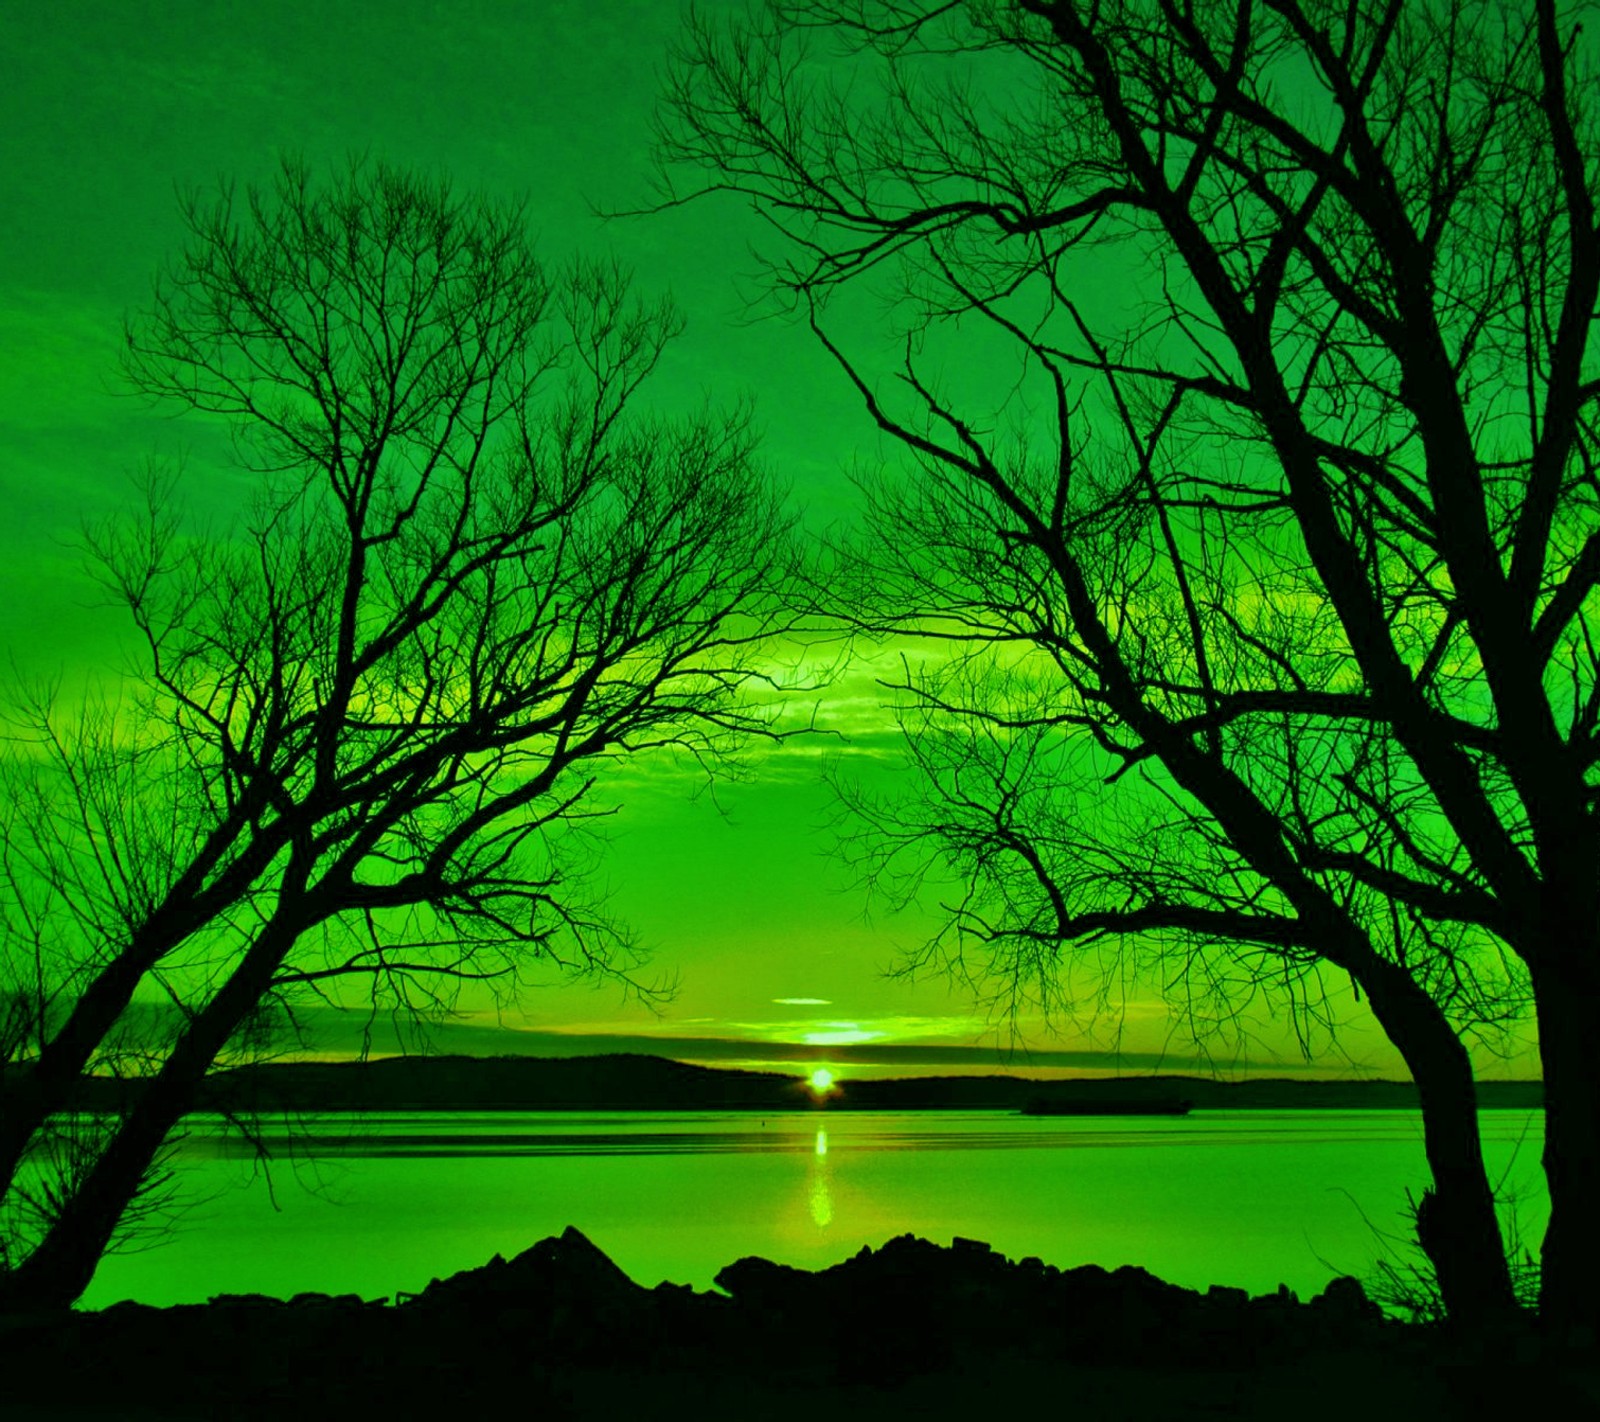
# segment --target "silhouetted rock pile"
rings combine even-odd
[[[1372,1341],[1391,1328],[1355,1279],[1340,1278],[1308,1305],[1287,1290],[1252,1300],[1243,1290],[1213,1288],[1206,1295],[1168,1284],[1137,1268],[1060,1270],[1033,1258],[1014,1264],[979,1242],[957,1238],[948,1250],[907,1234],[815,1275],[752,1257],[726,1267],[716,1279],[746,1314],[781,1336],[823,1319],[840,1363],[852,1372],[899,1375],[937,1365],[945,1358],[999,1348],[1090,1363],[1235,1366],[1252,1364],[1264,1355],[1279,1359],[1314,1348]]]
[[[1386,1320],[1354,1279],[1340,1278],[1307,1304],[1285,1289],[1257,1299],[1224,1287],[1202,1294],[1162,1282],[1141,1269],[1056,1268],[1030,1258],[1014,1264],[979,1242],[958,1239],[947,1249],[906,1234],[815,1274],[756,1258],[740,1259],[716,1276],[726,1296],[668,1283],[646,1290],[574,1228],[513,1257],[454,1275],[393,1303],[305,1294],[287,1302],[254,1296],[220,1296],[206,1305],[158,1309],[132,1304],[68,1316],[0,1319],[0,1364],[17,1397],[165,1405],[180,1397],[207,1416],[287,1416],[433,1398],[461,1400],[512,1369],[519,1396],[559,1416],[572,1401],[571,1374],[745,1373],[764,1387],[894,1386],[925,1375],[991,1366],[1000,1357],[1029,1365],[1202,1372],[1283,1364],[1315,1353],[1406,1354],[1417,1332]]]
[[[1397,1332],[1353,1278],[1336,1278],[1323,1293],[1304,1305],[1288,1290],[1252,1299],[1242,1289],[1212,1288],[1206,1295],[1163,1282],[1141,1269],[1088,1266],[1064,1271],[1031,1258],[1015,1264],[979,1242],[958,1238],[947,1249],[908,1234],[816,1273],[756,1258],[741,1259],[716,1275],[727,1297],[666,1283],[648,1291],[634,1282],[580,1232],[570,1227],[563,1236],[544,1240],[509,1262],[501,1259],[432,1283],[419,1295],[404,1297],[398,1311],[428,1316],[432,1326],[480,1337],[507,1332],[561,1357],[594,1361],[614,1359],[622,1338],[631,1362],[661,1363],[698,1346],[778,1366],[800,1354],[832,1363],[843,1377],[880,1382],[939,1368],[970,1354],[998,1349],[1089,1363],[1249,1366],[1265,1356],[1280,1360],[1317,1348],[1378,1343]]]

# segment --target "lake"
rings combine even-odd
[[[1373,1230],[1403,1234],[1405,1195],[1427,1182],[1419,1114],[1412,1111],[1203,1111],[1182,1118],[1028,1117],[997,1112],[816,1112],[764,1116],[743,1112],[395,1114],[358,1119],[329,1115],[264,1122],[275,1157],[269,1180],[215,1121],[196,1120],[174,1159],[187,1199],[168,1242],[106,1259],[82,1305],[99,1308],[126,1297],[153,1304],[200,1301],[216,1293],[357,1293],[369,1298],[422,1289],[430,1279],[517,1252],[574,1224],[643,1285],[667,1279],[706,1289],[721,1266],[751,1253],[813,1269],[908,1231],[945,1244],[956,1235],[984,1240],[1013,1259],[1034,1255],[1059,1266],[1136,1264],[1182,1286],[1232,1285],[1263,1293],[1283,1283],[1308,1297],[1336,1273],[1369,1274],[1383,1247]],[[1518,1195],[1523,1237],[1535,1250],[1548,1212],[1539,1167],[1543,1113],[1489,1110],[1481,1116],[1492,1177]]]

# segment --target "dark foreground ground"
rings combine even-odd
[[[0,1414],[9,1419],[219,1419],[410,1418],[737,1419],[968,1418],[991,1422],[1016,1414],[1095,1419],[1232,1418],[1356,1422],[1384,1419],[1600,1417],[1600,1371],[1591,1358],[1550,1359],[1534,1336],[1467,1343],[1383,1319],[1354,1280],[1337,1280],[1313,1301],[1215,1288],[1204,1295],[1166,1284],[1137,1269],[1060,1271],[1031,1259],[1014,1264],[971,1240],[943,1248],[907,1235],[817,1274],[745,1258],[717,1276],[727,1296],[666,1284],[649,1291],[635,1284],[576,1229],[515,1257],[450,1277],[393,1303],[316,1295],[288,1301],[224,1295],[205,1305],[160,1309],[125,1303],[97,1313],[0,1318]]]

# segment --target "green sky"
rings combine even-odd
[[[282,154],[296,151],[322,169],[355,152],[450,175],[458,187],[525,197],[543,257],[609,250],[635,271],[641,289],[672,292],[690,322],[664,369],[658,399],[754,398],[768,462],[816,527],[851,517],[853,492],[843,471],[879,450],[857,400],[806,330],[780,320],[750,320],[745,303],[760,225],[727,202],[608,222],[594,214],[647,202],[649,117],[678,16],[675,5],[616,0],[512,5],[486,0],[234,4],[102,2],[7,7],[0,103],[0,415],[7,508],[0,572],[0,639],[22,677],[58,677],[68,690],[118,659],[116,615],[98,607],[73,542],[82,524],[117,510],[142,459],[188,453],[188,495],[204,508],[225,507],[236,484],[196,442],[196,432],[118,394],[115,360],[123,315],[146,299],[154,270],[183,240],[175,193],[228,175],[242,183],[269,181]],[[567,1047],[694,1039],[679,1053],[700,1059],[768,1061],[761,1042],[809,1043],[855,1070],[972,1069],[975,1047],[1007,1040],[968,997],[937,980],[913,983],[884,974],[931,927],[928,918],[865,917],[848,871],[829,857],[823,759],[834,753],[880,778],[897,774],[871,666],[850,668],[822,704],[822,720],[850,736],[751,761],[749,780],[691,798],[697,782],[677,771],[633,775],[613,792],[622,807],[602,877],[677,995],[654,1014],[614,990],[552,984],[527,998],[525,1029],[576,1035]],[[1195,1055],[1152,991],[1136,988],[1121,1040],[1126,1068],[1190,1068]],[[1024,1019],[1018,1065],[1114,1067],[1115,1021],[1050,1034]],[[1243,1065],[1276,1070],[1299,1061],[1281,1028],[1261,1020]],[[1343,1045],[1355,1063],[1393,1071],[1391,1052],[1358,1018]],[[441,1037],[440,1046],[490,1052],[518,1042],[481,1021]],[[542,1034],[519,1042],[543,1051],[562,1044]],[[329,1027],[327,1046],[347,1046],[348,1034]]]

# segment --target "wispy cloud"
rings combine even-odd
[[[1037,1048],[885,1040],[816,1042],[801,1039],[765,1040],[745,1035],[689,1035],[515,1028],[471,1021],[446,1023],[430,1031],[429,1050],[439,1054],[510,1055],[564,1058],[621,1053],[652,1055],[699,1064],[782,1070],[790,1064],[824,1063],[834,1068],[857,1068],[914,1075],[981,1070],[1022,1074],[1066,1071],[1194,1073],[1210,1075],[1216,1062],[1196,1054],[1089,1048]],[[402,1043],[384,1018],[368,1023],[364,1014],[320,1007],[305,1014],[308,1055],[330,1058],[353,1055],[364,1048],[377,1057],[417,1048],[413,1039]],[[1295,1060],[1260,1060],[1247,1069],[1277,1074],[1325,1071],[1327,1066]]]
[[[13,288],[0,293],[0,418],[13,429],[81,429],[86,425],[105,426],[126,412],[112,397],[121,318],[112,310],[57,293]]]
[[[268,55],[253,53],[248,46],[232,46],[224,57],[213,54],[136,53],[125,50],[98,54],[85,50],[83,68],[85,86],[96,90],[109,103],[125,102],[130,85],[139,85],[144,103],[189,114],[208,111],[227,115],[247,103],[283,105],[292,97],[297,86],[294,76],[286,76]]]

